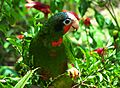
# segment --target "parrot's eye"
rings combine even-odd
[[[72,22],[71,19],[67,19],[62,22],[66,25],[72,24],[70,23]]]

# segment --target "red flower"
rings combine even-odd
[[[38,10],[39,10],[45,14],[45,16],[49,16],[48,15],[50,12],[50,6],[48,5],[46,5],[40,2],[38,2],[27,0],[28,3],[24,5],[28,8],[34,8]]]
[[[24,35],[17,35],[18,40],[19,39],[23,39],[24,37]]]
[[[90,18],[87,17],[84,21],[85,26],[89,26],[90,24]]]
[[[104,48],[100,48],[93,50],[99,54],[99,55],[103,55],[104,51]]]

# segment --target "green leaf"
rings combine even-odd
[[[51,13],[55,13],[56,9],[55,1],[51,1],[50,4],[50,10],[53,12]]]
[[[35,71],[39,68],[36,68],[36,69],[28,71],[24,77],[16,84],[14,88],[24,88],[25,85],[34,72]]]
[[[80,33],[79,32],[75,32],[74,35],[77,40],[79,40],[80,37]]]
[[[53,13],[55,13],[57,9],[60,13],[62,11],[64,4],[64,2],[62,1],[57,1],[55,0],[50,2],[50,7],[52,8],[50,8]]]
[[[62,1],[58,2],[55,3],[57,3],[57,7],[58,11],[62,11],[64,4],[64,2]]]
[[[21,42],[23,41],[19,40],[18,40],[13,37],[11,38],[7,38],[7,39],[9,42],[10,43],[15,47],[17,51],[21,53],[22,51],[22,43]],[[8,46],[7,44],[6,47]],[[4,46],[5,46],[5,45],[4,44]]]
[[[90,72],[91,72],[98,69],[98,65],[102,62],[99,60],[98,61],[94,63],[88,68]]]
[[[103,73],[104,80],[107,80],[105,81],[110,82],[111,81],[107,71],[105,69]]]
[[[111,20],[107,18],[105,19],[105,23],[107,27],[107,28],[112,29],[116,28],[115,27],[115,26],[112,21],[113,20]]]
[[[4,45],[4,47],[5,49],[9,47],[10,43],[9,42],[5,42]]]
[[[15,19],[13,15],[12,15],[7,18],[9,22],[10,25],[13,25],[15,23]]]
[[[5,88],[5,87],[0,81],[0,88]]]
[[[8,19],[5,18],[1,19],[0,20],[3,20],[1,21],[0,22],[0,32],[3,32],[6,37],[7,33],[7,32],[9,28],[8,22],[6,20]]]
[[[88,79],[92,79],[96,77],[94,74],[93,76],[89,76],[87,77]]]
[[[97,73],[98,78],[99,76],[100,82],[103,80],[103,77],[101,73]]]
[[[87,10],[90,6],[91,1],[84,0],[80,0],[80,5],[79,3],[80,7],[79,5],[79,11],[82,17],[84,16]]]
[[[101,7],[103,7],[107,4],[108,0],[97,0],[97,4]]]
[[[96,9],[95,12],[95,18],[100,27],[103,28],[105,21],[105,19],[102,14],[100,14]]]
[[[89,35],[92,39],[93,41],[94,42],[90,43],[91,47],[95,48],[97,46],[97,42],[95,41],[93,32],[90,32]]]
[[[0,66],[0,75],[6,76],[10,76],[10,75],[14,77],[18,76],[18,74],[16,73],[17,72],[7,66]]]
[[[7,86],[6,84],[4,88],[14,88],[11,84],[7,83]]]
[[[4,84],[3,85],[0,81],[0,88],[13,88],[13,86],[8,83]]]

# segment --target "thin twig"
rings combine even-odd
[[[75,88],[79,86],[79,85],[83,86],[87,86],[89,88],[96,88],[96,86],[94,85],[85,84],[84,82],[77,84],[72,87],[73,88]]]
[[[117,21],[116,16],[113,16],[115,15],[114,11],[113,13],[111,11],[108,6],[105,5],[106,8],[116,23],[116,24],[118,27],[119,28],[118,22]],[[113,7],[111,7],[112,9],[113,9]],[[109,3],[110,5],[110,2]],[[113,14],[114,12],[114,15]],[[112,11],[113,11],[113,10],[112,10]]]
[[[110,3],[111,9],[114,15],[115,21],[118,27],[119,28],[120,28],[116,17],[114,9],[112,3]]]
[[[2,0],[1,3],[0,8],[0,12],[1,12],[3,4],[4,4],[4,0]]]

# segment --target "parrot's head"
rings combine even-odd
[[[52,45],[53,46],[60,46],[62,43],[62,39],[63,35],[69,32],[76,31],[79,27],[79,19],[77,15],[72,12],[60,12],[56,14],[49,18],[47,22],[45,23],[43,27],[45,27],[43,29],[48,29],[46,31],[44,30],[44,32],[45,32],[51,36],[52,38],[51,37]]]
[[[63,33],[67,33],[69,31],[73,31],[78,29],[79,27],[79,19],[77,15],[73,13],[69,12],[65,12],[67,16],[63,21]]]
[[[53,33],[51,34],[56,33],[61,35],[62,34],[63,35],[69,31],[73,31],[78,29],[79,27],[79,21],[78,16],[75,16],[77,15],[70,12],[60,12],[58,13],[53,16],[47,21],[46,26],[49,27],[50,30],[48,31],[51,32]]]

